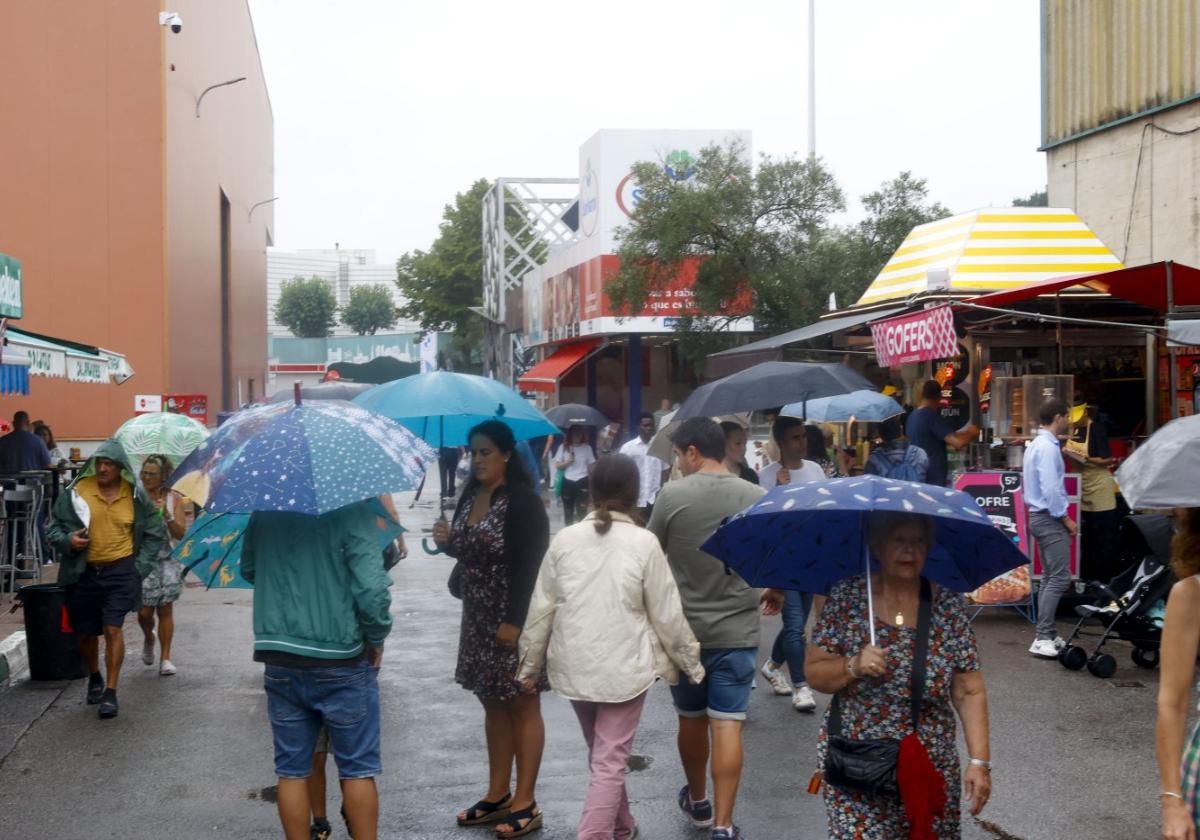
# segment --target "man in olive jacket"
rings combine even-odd
[[[89,671],[87,703],[99,705],[100,718],[115,718],[119,712],[116,692],[125,651],[123,630],[124,616],[140,607],[142,581],[158,564],[160,551],[167,541],[163,515],[135,481],[127,455],[118,441],[111,439],[101,444],[78,477],[58,498],[52,510],[47,534],[59,557],[58,583],[68,588],[66,601],[69,619],[79,638],[80,649]],[[104,637],[107,685],[99,670],[99,635]]]

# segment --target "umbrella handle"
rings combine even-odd
[[[444,554],[444,550],[436,545],[435,542],[431,548],[430,538],[426,537],[422,539],[422,547],[425,552],[430,555]]]

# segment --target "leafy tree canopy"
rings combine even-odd
[[[328,336],[336,325],[337,302],[333,292],[326,281],[316,275],[306,279],[298,276],[283,283],[280,296],[274,309],[276,321],[287,328],[295,335],[302,338],[320,338]]]
[[[657,162],[638,163],[633,169],[643,193],[628,225],[619,231],[621,270],[606,287],[612,305],[627,313],[639,312],[652,292],[666,288],[686,257],[704,257],[694,288],[697,306],[712,316],[681,323],[681,351],[693,360],[733,341],[733,336],[715,336],[732,318],[725,305],[740,293],[750,292],[757,330],[773,334],[810,323],[825,309],[831,292],[842,306],[855,302],[914,226],[949,215],[944,205],[928,202],[926,182],[905,171],[862,198],[865,215],[856,225],[834,225],[832,216],[846,207],[843,193],[820,158],[762,158],[754,169],[737,145],[707,147],[699,154],[693,179],[674,181]]]
[[[343,309],[341,319],[345,326],[360,335],[375,335],[378,330],[391,328],[398,320],[397,313],[389,287],[382,284],[354,286],[350,291],[348,303]]]
[[[406,302],[398,309],[401,316],[419,322],[423,331],[449,331],[453,334],[450,353],[455,369],[470,370],[478,367],[483,338],[483,319],[468,307],[482,305],[482,201],[490,186],[487,180],[479,179],[467,191],[456,195],[454,204],[445,206],[438,236],[427,251],[417,250],[402,255],[397,262],[397,283]]]
[[[1012,206],[1017,207],[1049,207],[1047,190],[1043,190],[1032,192],[1028,197],[1013,199]]]

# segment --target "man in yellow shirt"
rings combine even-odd
[[[68,492],[61,493],[53,511],[48,534],[60,557],[59,583],[67,587],[67,611],[79,639],[80,649],[89,671],[87,703],[99,705],[100,718],[117,717],[118,709],[116,692],[125,650],[123,625],[126,615],[140,606],[142,579],[152,571],[166,537],[164,520],[159,510],[135,483],[126,453],[117,441],[104,441]],[[99,635],[104,635],[107,684],[99,669]]]

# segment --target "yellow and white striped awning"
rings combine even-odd
[[[949,276],[949,290],[987,292],[1014,288],[1065,275],[1102,272],[1122,268],[1120,261],[1071,209],[1016,207],[981,209],[915,227],[859,300],[858,305],[876,303],[937,289]]]

